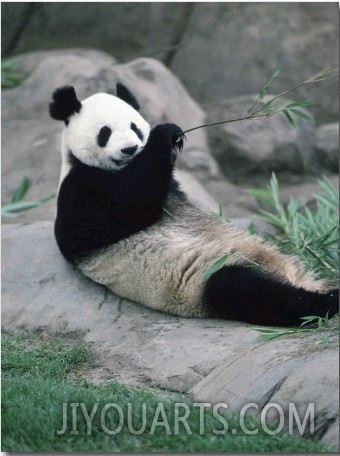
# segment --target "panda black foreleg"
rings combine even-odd
[[[144,186],[150,183],[157,184],[163,186],[167,184],[171,177],[177,155],[177,150],[182,148],[182,142],[177,139],[182,130],[177,125],[168,123],[155,126],[150,133],[149,138],[144,148],[125,170],[131,174],[135,174],[136,179],[141,179]]]
[[[289,284],[280,282],[264,271],[244,266],[225,266],[213,274],[206,282],[204,293],[204,304],[211,317],[244,321],[252,324],[286,326],[299,326],[302,322],[301,317],[313,315],[324,317],[328,311],[329,318],[339,311],[339,290],[333,290],[325,294],[307,291]]]
[[[151,132],[148,140],[144,148],[131,162],[124,170],[115,175],[115,185],[116,189],[113,193],[116,199],[129,208],[138,216],[142,213],[143,218],[148,218],[148,213],[154,222],[162,211],[164,202],[172,188],[173,182],[173,170],[177,154],[177,149],[182,145],[178,143],[177,137],[182,130],[177,126],[173,124],[163,124],[155,127]]]

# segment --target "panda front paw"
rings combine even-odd
[[[182,133],[182,129],[175,124],[168,123],[163,125],[169,137],[172,147],[177,151],[175,152],[180,152],[182,151],[185,137]]]
[[[159,146],[168,148],[171,154],[174,160],[177,156],[177,153],[183,150],[184,134],[183,136],[181,128],[174,124],[170,123],[166,123],[158,125],[152,130],[151,134],[154,141],[156,141]]]

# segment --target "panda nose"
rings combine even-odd
[[[136,151],[138,147],[137,145],[135,146],[122,149],[121,150],[122,153],[127,155],[132,156]]]

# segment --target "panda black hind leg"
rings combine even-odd
[[[301,317],[309,315],[324,317],[328,313],[329,317],[339,312],[339,290],[332,290],[324,294],[306,290],[278,280],[268,273],[256,268],[236,265],[222,267],[206,281],[204,293],[204,304],[211,317],[245,321],[252,324],[287,326],[299,326],[302,322]]]

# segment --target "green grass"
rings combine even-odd
[[[14,336],[4,332],[2,339],[2,451],[11,452],[153,452],[323,452],[332,450],[322,443],[290,436],[282,432],[276,435],[267,435],[261,429],[258,422],[253,418],[246,418],[245,425],[250,429],[260,429],[256,435],[249,436],[243,433],[235,416],[227,415],[229,429],[236,429],[237,435],[232,435],[230,431],[223,435],[218,435],[213,432],[213,428],[217,430],[224,428],[209,411],[205,413],[205,434],[200,436],[199,409],[186,401],[183,397],[160,399],[151,391],[128,388],[112,381],[97,386],[83,380],[74,380],[74,373],[82,364],[91,365],[91,355],[84,344],[66,345],[56,341],[46,342],[29,336]],[[111,403],[119,405],[124,413],[124,427],[115,435],[109,435],[104,432],[100,422],[100,413],[105,405]],[[87,424],[80,410],[80,406],[67,406],[77,408],[78,412],[76,423],[77,435],[70,434],[72,427],[72,415],[68,412],[68,430],[62,435],[58,435],[56,431],[62,429],[62,413],[63,403],[84,404],[89,415],[96,403],[98,408],[91,426],[87,428]],[[190,415],[187,422],[192,434],[188,434],[183,424],[179,422],[178,435],[174,435],[175,409],[176,402],[189,404]],[[143,423],[142,416],[142,407],[146,408],[146,430],[140,435],[131,435],[126,422],[128,403],[132,404],[133,427],[138,431]],[[170,436],[164,426],[156,426],[154,434],[150,434],[158,403],[163,403],[165,416],[169,424]],[[105,415],[105,423],[108,429],[117,429],[119,422],[118,412],[110,408]],[[178,415],[183,416],[185,411],[181,405]],[[73,380],[69,377],[73,371]],[[157,421],[162,421],[161,414]],[[92,432],[87,436],[88,429]]]

